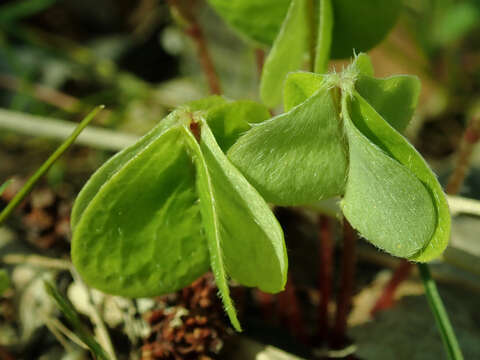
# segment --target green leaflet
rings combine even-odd
[[[364,54],[359,54],[355,59],[351,66],[355,68],[358,74],[355,78],[355,88],[364,99],[368,101],[383,118],[388,121],[390,125],[400,132],[404,131],[413,115],[415,109],[417,105],[420,92],[420,81],[416,76],[402,75],[379,79],[373,77],[373,68],[368,56]],[[301,103],[311,96],[327,81],[336,74],[330,75],[323,75],[305,72],[291,72],[286,78],[284,90],[284,99],[285,111],[289,110],[293,107]]]
[[[354,52],[368,51],[382,40],[395,24],[402,8],[403,0],[391,0],[387,1],[383,0],[334,0],[334,26],[332,47],[331,52],[332,58],[347,58],[352,56]]]
[[[291,0],[207,0],[211,5],[225,20],[230,25],[241,34],[254,41],[262,44],[271,45],[277,34],[286,15]]]
[[[326,76],[308,72],[290,72],[287,76],[284,87],[284,109],[286,113],[294,107],[302,103],[318,91],[318,90],[322,85]]]
[[[315,94],[299,105],[293,108],[288,112],[254,126],[233,145],[228,153],[228,157],[267,201],[282,205],[298,205],[312,203],[322,199],[334,196],[343,193],[347,162],[337,109],[335,107],[331,92],[323,86]]]
[[[282,230],[267,204],[257,192],[228,160],[221,150],[209,128],[203,123],[199,145],[195,142],[192,136],[191,145],[195,153],[198,166],[197,184],[199,192],[201,210],[210,250],[212,268],[226,309],[234,326],[239,330],[239,326],[229,294],[226,276],[228,275],[242,285],[259,288],[263,291],[273,293],[283,290],[286,282],[287,270],[287,259]]]
[[[435,176],[418,152],[375,111],[359,94],[355,93],[348,106],[345,98],[342,111],[349,142],[350,164],[345,194],[342,204],[344,214],[351,223],[364,237],[377,246],[396,256],[405,257],[415,261],[426,262],[440,255],[448,243],[450,231],[450,216],[444,193]]]
[[[101,186],[84,211],[75,227],[72,243],[72,259],[77,269],[88,284],[108,293],[132,297],[153,296],[174,291],[189,284],[208,270],[208,252],[204,238],[201,233],[201,218],[195,190],[195,167],[186,150],[182,133],[179,128],[171,128],[144,147],[129,161],[125,163]]]
[[[420,89],[420,82],[418,77],[406,75],[394,76],[382,79],[377,79],[364,75],[359,77],[356,82],[355,87],[358,92],[384,119],[388,121],[390,125],[400,132],[404,131],[409,123],[417,106]]]
[[[292,0],[290,7],[278,35],[275,40],[272,48],[265,62],[262,73],[260,87],[260,95],[264,103],[270,107],[274,107],[281,102],[283,82],[288,72],[301,68],[304,61],[304,55],[308,47],[309,41],[309,33],[307,17],[309,8],[306,0]]]
[[[270,118],[270,114],[268,110],[264,105],[252,101],[244,100],[224,104],[213,107],[207,112],[205,116],[208,124],[215,137],[222,151],[226,152],[242,134],[249,130],[253,124],[262,122]]]
[[[173,112],[163,120],[154,128],[137,142],[118,153],[107,161],[102,167],[95,172],[80,192],[77,197],[74,204],[71,215],[71,228],[75,229],[85,209],[100,189],[117,171],[138,154],[174,123],[178,120],[178,112]]]

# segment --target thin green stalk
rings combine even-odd
[[[321,0],[319,10],[319,15],[318,32],[316,44],[314,68],[314,72],[319,73],[326,73],[328,69],[328,63],[330,59],[330,54],[333,29],[333,9],[331,0]]]
[[[0,214],[0,226],[28,194],[32,189],[36,183],[50,168],[58,159],[73,143],[83,130],[104,106],[103,105],[97,107],[85,117],[72,133],[57,149],[42,165],[13,198]]]
[[[429,268],[427,264],[418,263],[419,270],[424,286],[428,302],[433,314],[445,348],[449,359],[454,360],[463,360],[463,356],[454,331],[443,303],[437,289],[435,282],[431,276]]]

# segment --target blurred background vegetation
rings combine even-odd
[[[175,355],[162,348],[166,355],[153,355],[148,345],[161,342],[162,336],[152,335],[173,318],[157,313],[159,305],[198,306],[194,293],[200,291],[209,302],[216,302],[210,279],[204,279],[188,291],[167,299],[142,303],[111,299],[83,287],[68,273],[69,215],[71,203],[88,176],[112,154],[150,129],[176,106],[208,95],[208,87],[194,44],[173,16],[165,0],[2,0],[0,4],[0,184],[13,176],[17,179],[0,201],[2,207],[20,185],[58,145],[63,129],[78,121],[96,105],[105,104],[107,108],[93,123],[111,132],[90,133],[90,140],[85,138],[51,169],[42,185],[30,196],[7,227],[0,229],[0,256],[7,267],[13,284],[0,300],[0,359],[81,359],[89,357],[62,326],[38,279],[55,281],[61,290],[68,294],[101,344],[109,346],[101,334],[110,333],[118,358],[199,358],[203,356],[233,359],[233,355],[218,355],[229,332],[223,324],[222,310],[212,324],[198,326],[212,330],[205,339],[203,351]],[[395,28],[381,44],[370,52],[378,77],[402,73],[418,75],[423,83],[418,111],[406,134],[431,164],[444,184],[452,170],[464,131],[474,119],[480,119],[480,0],[406,0],[402,14]],[[459,312],[452,314],[467,359],[480,358],[480,315],[477,302],[469,305],[468,294],[478,299],[480,284],[479,206],[475,202],[454,222],[453,245],[446,255],[447,263],[438,265],[437,276],[458,287],[446,289],[448,303]],[[203,0],[191,0],[193,11],[206,36],[208,47],[220,78],[223,95],[233,99],[258,99],[259,61],[264,50],[244,41],[228,28]],[[285,226],[294,223],[293,238],[306,238],[296,244],[290,243],[297,294],[302,302],[315,303],[315,280],[311,273],[317,259],[306,260],[316,235],[307,217],[283,208],[278,215]],[[288,331],[276,329],[282,319],[261,325],[254,317],[262,317],[262,295],[239,295],[249,299],[243,310],[250,319],[249,337],[264,343],[270,343],[301,355],[312,343],[299,345],[299,328],[286,318]],[[380,334],[388,333],[413,307],[429,316],[415,300],[407,299],[390,315],[353,333],[364,345],[357,354],[360,358],[387,359],[396,338],[379,341]],[[356,295],[378,294],[381,269],[396,266],[392,259],[362,244],[366,249],[361,256]],[[480,154],[477,150],[473,155],[469,174],[460,193],[464,197],[480,200]],[[405,335],[405,348],[398,359],[428,359],[425,352],[411,350],[412,331],[406,324],[395,330]],[[433,329],[433,320],[428,317],[426,332],[431,331],[432,343],[424,345],[433,360],[443,352]],[[354,313],[353,325],[362,326],[368,317],[364,302]],[[414,281],[406,291],[409,296],[419,291]],[[90,306],[101,309],[99,322]],[[346,62],[334,62],[330,66],[340,68]],[[313,321],[305,320],[307,332]],[[287,296],[283,303],[291,304],[292,298]],[[274,351],[269,358],[282,358]],[[250,350],[255,345],[241,343]],[[150,318],[156,313],[162,321]],[[108,330],[102,331],[101,321]]]

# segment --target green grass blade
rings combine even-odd
[[[101,346],[94,338],[92,334],[86,329],[72,303],[59,292],[52,283],[45,282],[44,284],[47,292],[55,302],[58,307],[74,330],[76,335],[88,346],[97,359],[102,360],[109,360],[109,357],[105,351]]]
[[[85,117],[73,132],[41,166],[32,176],[22,188],[2,211],[0,214],[0,226],[13,211],[29,193],[37,182],[50,168],[59,158],[73,143],[83,130],[92,120],[96,116],[98,112],[102,110],[104,107],[103,105],[97,107]]]
[[[463,360],[463,356],[457,340],[456,336],[441,298],[439,294],[434,280],[432,279],[428,265],[419,263],[418,266],[419,270],[424,286],[428,302],[434,317],[449,359],[452,360]]]

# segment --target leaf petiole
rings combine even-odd
[[[428,265],[424,263],[419,263],[417,264],[424,287],[429,305],[433,314],[447,354],[450,360],[463,360],[463,356],[454,331],[449,318],[437,289],[436,284],[431,275]]]

